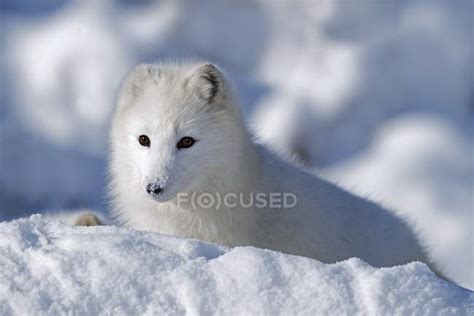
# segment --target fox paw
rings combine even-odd
[[[97,216],[91,213],[87,213],[79,216],[74,223],[75,226],[98,226],[102,225],[102,223]]]

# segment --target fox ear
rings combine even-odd
[[[143,92],[147,82],[152,81],[156,82],[160,75],[159,69],[155,66],[151,64],[139,64],[132,69],[128,74],[122,85],[119,96],[118,103],[118,107],[124,107],[125,105],[133,103],[133,100]]]
[[[192,73],[188,79],[186,84],[188,88],[193,89],[196,91],[199,97],[209,103],[212,103],[216,97],[222,92],[224,82],[223,80],[223,76],[219,69],[215,66],[211,64],[203,64],[192,70]]]
[[[128,89],[127,92],[131,93],[135,97],[139,95],[143,90],[146,82],[151,80],[156,81],[160,74],[159,69],[155,66],[151,64],[139,64],[130,71],[125,81],[124,85],[124,89]]]

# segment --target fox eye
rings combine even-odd
[[[184,148],[188,148],[194,145],[195,141],[192,137],[182,137],[177,144],[177,148],[180,149]]]
[[[148,136],[144,135],[140,135],[138,139],[138,140],[140,144],[141,145],[145,147],[150,147],[150,140]]]

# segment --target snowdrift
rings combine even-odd
[[[35,215],[28,218],[0,224],[0,314],[95,314],[103,312],[110,314],[267,314],[362,314],[366,315],[403,314],[474,314],[474,293],[437,277],[421,262],[390,268],[376,269],[355,258],[335,264],[324,264],[315,260],[249,247],[239,247],[232,249],[193,240],[188,240],[114,227],[73,227]]]

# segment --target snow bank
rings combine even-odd
[[[375,197],[385,205],[395,210],[413,222],[423,241],[429,246],[430,254],[448,276],[464,287],[474,288],[474,255],[472,243],[474,239],[473,230],[473,190],[474,168],[472,152],[472,137],[464,134],[445,121],[436,116],[418,115],[408,115],[390,121],[378,130],[369,148],[352,159],[327,168],[323,172],[329,178],[336,181],[344,187],[363,196]]]
[[[95,314],[102,312],[117,314],[223,314],[365,314],[474,314],[474,293],[438,278],[423,263],[414,263],[392,268],[376,269],[355,258],[335,264],[324,264],[314,260],[248,247],[227,248],[192,240],[188,240],[114,227],[72,227],[34,215],[29,218],[0,223],[0,314],[54,314],[58,313]]]

